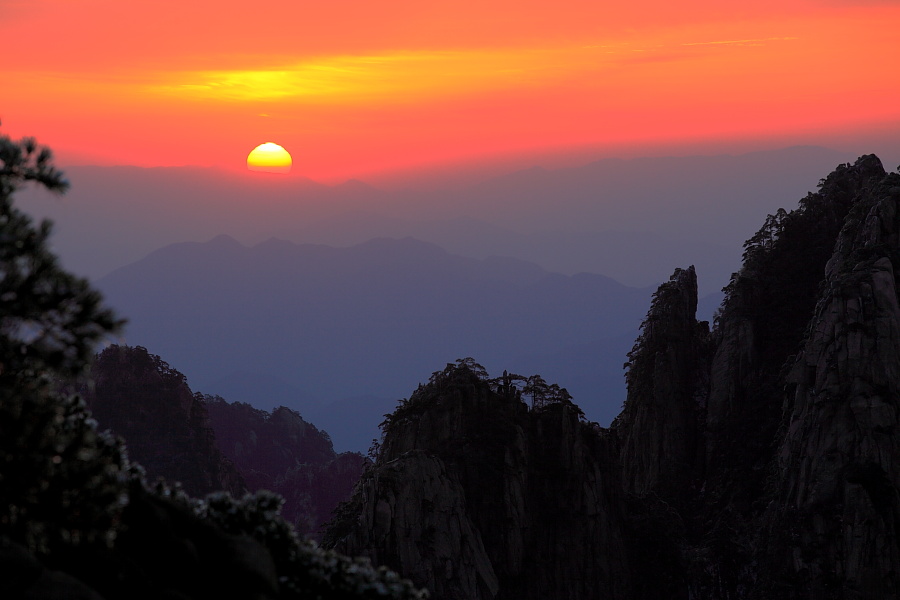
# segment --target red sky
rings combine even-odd
[[[734,3],[719,0],[622,2],[525,0],[476,1],[358,0],[237,2],[198,0],[0,0],[0,119],[7,136],[34,135],[55,149],[64,164],[202,165],[242,169],[248,151],[266,141],[278,142],[293,154],[296,172],[321,181],[485,156],[576,147],[633,147],[778,138],[796,144],[865,132],[900,131],[900,80],[895,75],[900,52],[900,2],[825,0],[768,0]]]

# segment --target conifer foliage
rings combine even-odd
[[[12,205],[12,194],[27,182],[35,182],[54,192],[63,192],[69,184],[53,166],[51,153],[29,138],[16,143],[0,135],[0,499],[0,533],[36,551],[46,552],[58,544],[72,544],[99,539],[112,542],[114,523],[121,508],[126,464],[120,443],[96,432],[80,399],[56,392],[55,380],[84,373],[97,341],[116,330],[120,323],[110,311],[102,307],[99,294],[91,290],[87,282],[62,270],[47,246],[51,228],[47,221],[37,224]]]

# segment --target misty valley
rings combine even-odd
[[[303,242],[288,235],[249,242],[250,231],[209,231],[205,242],[172,241],[154,249],[135,239],[118,265],[107,254],[91,263],[93,282],[71,274],[67,261],[88,265],[89,256],[67,255],[67,224],[81,235],[116,230],[115,219],[101,222],[99,203],[79,218],[50,209],[61,238],[20,208],[44,202],[25,183],[61,192],[69,185],[40,148],[0,139],[0,598],[84,599],[151,598],[539,600],[718,600],[883,599],[900,597],[900,328],[900,175],[871,154],[818,173],[819,186],[785,209],[772,197],[746,202],[759,229],[736,240],[737,221],[716,228],[711,200],[701,197],[683,213],[649,201],[672,186],[701,185],[713,162],[733,177],[708,174],[709,196],[783,167],[788,153],[807,166],[833,155],[805,148],[752,158],[595,164],[573,173],[520,172],[469,187],[466,200],[445,189],[441,201],[479,206],[481,221],[423,212],[405,222],[396,218],[422,198],[413,191],[393,194],[395,209],[368,219],[361,209],[379,191],[361,184],[314,191],[324,207],[343,194],[342,210],[321,209]],[[609,209],[610,234],[566,235],[567,219],[597,220],[594,205],[564,188],[586,190],[619,168],[629,172],[606,190],[638,205],[636,220],[673,219],[674,238],[638,234],[622,206]],[[228,204],[238,221],[265,231],[307,209],[286,204],[267,213],[268,224],[240,221],[245,208]],[[663,279],[654,266],[630,268],[630,250],[650,245],[669,266]],[[501,220],[533,224],[549,213],[557,222],[527,235],[498,227]],[[617,263],[632,276],[627,284],[594,266]],[[167,218],[200,221],[203,213],[174,208]],[[739,263],[728,269],[727,250],[744,239]],[[702,260],[676,263],[694,251]],[[529,199],[513,209],[510,198]]]

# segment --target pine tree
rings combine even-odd
[[[111,543],[114,533],[113,525],[123,502],[126,461],[119,442],[97,433],[80,398],[58,392],[58,381],[84,374],[98,341],[116,331],[121,324],[86,281],[63,270],[47,245],[52,226],[46,220],[35,226],[30,217],[13,206],[13,194],[29,181],[61,194],[69,185],[52,163],[52,153],[29,137],[17,143],[0,135],[0,535],[6,535],[36,551],[47,552],[58,544],[72,544],[100,539]]]

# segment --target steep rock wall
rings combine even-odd
[[[767,539],[761,535],[766,526],[765,513],[772,499],[776,456],[784,428],[783,401],[787,373],[803,343],[818,300],[826,268],[835,251],[835,241],[849,216],[886,173],[875,156],[863,156],[853,165],[842,165],[820,182],[819,190],[802,199],[797,209],[768,216],[762,228],[746,243],[742,269],[732,277],[712,335],[715,348],[710,371],[710,386],[704,435],[706,463],[702,492],[697,498],[696,528],[693,536],[704,565],[703,574],[692,581],[692,593],[701,598],[744,597],[761,584],[757,567],[761,555],[769,551]]]
[[[439,599],[553,598],[563,600],[630,597],[622,500],[617,495],[616,455],[608,437],[581,421],[574,405],[555,402],[531,413],[515,393],[501,393],[463,367],[422,388],[390,419],[376,466],[364,476],[356,492],[357,523],[336,543],[340,551],[365,554],[396,568],[420,584],[429,586]]]
[[[656,492],[668,498],[683,497],[702,477],[704,462],[703,456],[702,431],[708,385],[708,324],[696,322],[697,294],[697,280],[694,267],[677,269],[668,282],[663,284],[654,295],[650,309],[642,327],[642,333],[629,356],[627,379],[628,395],[623,410],[613,425],[620,438],[623,482],[626,491],[641,496]]]
[[[809,338],[787,378],[786,414],[790,417],[778,457],[778,493],[771,507],[772,546],[778,549],[771,568],[774,591],[791,598],[807,597],[795,590],[810,590],[814,598],[894,598],[900,595],[900,365],[900,306],[895,268],[900,264],[900,176],[891,175],[879,182],[849,216],[828,266],[824,290],[809,330]]]
[[[431,581],[438,598],[683,598],[693,600],[826,600],[900,597],[900,424],[900,306],[895,268],[900,262],[900,175],[886,175],[876,156],[865,156],[834,171],[791,212],[777,211],[747,244],[742,269],[733,276],[711,335],[695,319],[696,279],[692,269],[680,270],[657,292],[630,360],[628,400],[610,432],[579,422],[575,405],[565,401],[529,411],[504,380],[490,384],[468,370],[439,372],[388,419],[379,460],[362,481],[333,538],[340,548],[408,565],[420,582]],[[415,520],[434,524],[424,542]],[[439,517],[425,514],[428,506],[440,506]]]
[[[715,331],[716,350],[712,361],[707,419],[707,478],[723,499],[746,515],[761,498],[767,468],[774,456],[774,440],[781,423],[782,393],[785,366],[800,349],[819,296],[819,286],[825,275],[825,267],[834,252],[835,241],[851,209],[874,183],[882,179],[886,173],[875,156],[863,156],[853,165],[842,165],[821,182],[819,191],[801,200],[799,208],[788,213],[782,210],[768,217],[763,227],[746,243],[743,266],[726,289],[726,298],[718,316]]]

